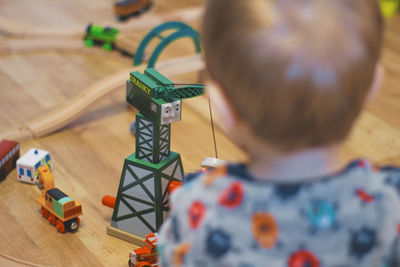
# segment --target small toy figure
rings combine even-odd
[[[0,181],[3,181],[6,177],[7,174],[13,170],[16,166],[16,162],[20,155],[19,145],[17,142],[13,141],[6,140],[2,140],[0,143]]]
[[[42,188],[40,197],[36,198],[36,200],[41,206],[41,215],[49,220],[50,224],[55,225],[57,229],[60,233],[64,233],[67,230],[74,232],[77,230],[80,224],[80,220],[78,216],[82,215],[82,207],[80,203],[74,200],[54,186],[54,180],[49,167],[46,165],[38,168],[39,175],[38,184],[39,188]]]
[[[119,0],[121,1],[117,1],[114,5],[114,9],[116,16],[119,21],[125,21],[131,17],[132,16],[136,16],[148,10],[152,5],[152,1],[150,0]]]
[[[155,266],[159,266],[158,261],[157,242],[158,244],[158,234],[156,233],[151,233],[147,235],[146,234],[145,244],[143,247],[133,250],[129,253],[129,262],[128,260],[129,267],[138,267]]]
[[[50,170],[53,170],[54,164],[51,157],[48,151],[32,148],[20,158],[16,162],[18,172],[17,173],[17,177],[18,181],[34,184],[38,181],[39,174],[38,169],[40,166],[48,165],[50,168]]]

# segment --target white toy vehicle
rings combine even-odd
[[[47,164],[52,172],[54,164],[48,151],[32,148],[30,150],[17,160],[16,164],[17,166],[17,180],[23,182],[34,184],[38,181],[39,175],[38,168]]]

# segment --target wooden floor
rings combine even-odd
[[[83,204],[83,214],[81,218],[81,227],[77,233],[60,234],[41,217],[39,206],[34,200],[41,192],[34,186],[17,182],[15,169],[0,186],[0,255],[5,254],[12,257],[42,265],[61,266],[127,266],[128,254],[134,245],[107,235],[106,228],[110,223],[112,210],[101,205],[101,197],[106,194],[116,195],[124,158],[134,152],[135,140],[129,132],[129,125],[137,111],[125,104],[124,85],[121,89],[94,106],[80,118],[58,132],[45,137],[20,143],[22,154],[33,147],[49,150],[55,162],[54,178],[56,186]],[[117,53],[107,53],[100,51],[95,53],[42,51],[38,52],[0,55],[0,132],[16,128],[30,120],[49,112],[66,102],[97,81],[132,65],[132,60],[121,56]],[[379,163],[400,164],[400,16],[387,21],[386,41],[382,59],[386,70],[386,75],[382,90],[358,122],[349,141],[345,145],[342,152],[344,159],[366,156]],[[13,21],[39,27],[82,27],[91,22],[105,25],[114,21],[112,10],[113,0],[60,1],[40,0],[33,1],[23,0],[6,1],[0,0],[0,15]],[[180,152],[186,172],[198,169],[204,157],[214,155],[210,124],[208,118],[184,103],[182,121],[172,124],[172,150]],[[246,155],[236,147],[217,130],[217,139],[219,158],[231,161],[241,161],[246,159]],[[154,14],[162,14],[186,7],[202,6],[203,0],[158,0]],[[189,41],[182,39],[168,47],[159,60],[193,54],[194,49]],[[145,35],[146,29],[127,35],[125,43],[136,45],[133,40],[139,40]],[[197,82],[197,73],[170,78],[177,82]],[[7,259],[0,257],[0,266],[12,266]],[[16,37],[0,36],[0,44]],[[193,27],[198,27],[198,23],[193,23]]]

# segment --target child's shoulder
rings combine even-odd
[[[252,255],[256,266],[264,266],[263,263],[277,261],[273,266],[282,266],[287,262],[301,254],[306,247],[310,256],[323,262],[325,266],[339,266],[338,261],[344,266],[350,262],[352,266],[377,266],[373,260],[384,261],[383,256],[394,250],[400,224],[400,213],[392,211],[400,209],[400,169],[393,166],[378,168],[364,160],[355,160],[338,173],[313,180],[289,184],[266,182],[254,180],[244,164],[221,166],[212,172],[196,174],[171,196],[172,210],[163,232],[163,245],[172,251],[181,244],[191,244],[191,249],[186,258],[189,263],[199,260],[210,262],[208,266],[213,266],[213,259],[217,258],[228,263],[239,262],[246,256]],[[335,250],[335,256],[330,252]]]
[[[353,160],[344,169],[334,174],[313,179],[307,179],[294,183],[281,183],[255,179],[244,164],[236,164],[221,166],[210,172],[193,175],[172,198],[172,202],[187,212],[193,202],[200,202],[204,205],[220,212],[225,212],[224,207],[231,211],[235,209],[239,213],[251,217],[253,213],[268,211],[276,213],[283,216],[289,212],[299,214],[302,219],[304,214],[320,209],[331,210],[335,219],[342,214],[371,217],[372,215],[395,216],[400,220],[400,214],[393,215],[391,210],[395,209],[400,210],[400,168],[392,166],[377,167],[366,160]]]
[[[348,163],[346,167],[336,173],[312,179],[305,179],[302,181],[290,183],[279,182],[279,179],[270,180],[266,179],[261,180],[254,177],[252,175],[248,170],[246,164],[232,164],[220,166],[217,168],[209,172],[190,173],[185,179],[186,188],[191,188],[193,183],[201,184],[207,187],[210,187],[218,183],[215,182],[221,178],[229,178],[221,181],[229,182],[238,181],[250,186],[261,187],[286,187],[301,186],[308,187],[320,185],[331,185],[337,183],[353,184],[361,183],[365,185],[372,183],[375,187],[378,183],[392,187],[400,193],[400,167],[390,165],[386,166],[379,166],[372,164],[369,160],[363,159],[357,159]]]

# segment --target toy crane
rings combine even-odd
[[[170,141],[171,123],[181,120],[182,99],[194,97],[203,94],[205,88],[201,85],[190,85],[182,87],[177,87],[168,79],[152,68],[147,68],[144,73],[134,72],[130,73],[130,78],[126,84],[126,101],[140,111],[136,116],[136,151],[125,159],[117,195],[115,202],[111,225],[106,231],[110,234],[137,244],[143,244],[144,238],[149,232],[157,232],[166,217],[169,210],[168,199],[168,186],[175,181],[181,181],[184,173],[179,153],[170,151]]]

